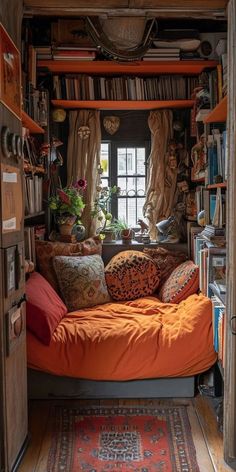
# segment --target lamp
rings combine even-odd
[[[160,235],[160,243],[175,243],[179,242],[179,233],[178,231],[176,218],[173,216],[168,217],[170,218],[161,221],[156,224],[156,227]]]

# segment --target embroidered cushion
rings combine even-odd
[[[153,294],[158,286],[160,278],[160,271],[156,265],[149,256],[139,251],[127,250],[129,251],[123,251],[114,256],[105,268],[105,274],[108,290],[113,299],[118,300],[133,300],[148,295]]]
[[[104,265],[100,255],[90,255],[81,257],[69,256],[58,256],[54,257],[53,262],[59,285],[63,298],[69,311],[73,311],[84,308],[106,303],[110,301],[110,297],[106,285],[104,271]]]
[[[26,306],[26,320],[27,328],[42,342],[47,345],[49,345],[53,333],[61,320],[67,313],[67,309],[65,305],[58,295],[48,282],[39,273],[35,272],[30,275],[30,276],[26,283],[26,295],[27,299]]]
[[[53,242],[47,241],[42,241],[36,240],[36,251],[38,270],[48,281],[57,292],[59,292],[59,289],[56,275],[54,270],[53,263],[53,258],[56,256],[82,256],[96,254],[101,254],[102,249],[101,240],[97,237],[93,237],[95,238],[90,238],[82,242],[74,243]]]
[[[160,269],[160,278],[159,289],[168,278],[173,270],[187,259],[187,254],[176,251],[170,251],[167,249],[160,247],[156,248],[143,248],[143,252],[151,257]]]
[[[171,274],[162,286],[158,296],[160,300],[166,303],[178,303],[186,298],[190,295],[196,293],[199,287],[199,268],[191,261],[186,261],[178,266]]]

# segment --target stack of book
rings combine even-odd
[[[157,47],[148,49],[143,58],[144,61],[175,61],[180,60],[180,49],[176,47],[172,47],[164,48]]]
[[[201,236],[205,239],[209,241],[214,245],[218,247],[225,247],[226,245],[226,235],[225,228],[223,228],[215,227],[211,225],[206,225],[206,226],[202,232],[201,231]]]
[[[224,366],[224,345],[225,345],[224,341],[225,331],[224,327],[225,323],[225,307],[221,300],[216,296],[214,294],[211,298],[212,302],[212,314],[213,336],[213,343],[215,351],[218,353],[218,358],[222,363],[223,368]]]
[[[53,60],[74,61],[92,61],[96,58],[96,54],[95,50],[85,50],[78,47],[68,47],[58,46],[57,48],[52,50],[52,56]]]
[[[208,135],[207,142],[207,164],[205,185],[216,183],[216,177],[218,180],[220,176],[223,181],[225,181],[227,177],[227,146],[226,131],[220,132],[219,128],[212,130],[212,133]]]

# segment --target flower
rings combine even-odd
[[[82,214],[83,210],[85,206],[81,192],[83,192],[86,187],[86,180],[81,179],[71,186],[63,188],[58,188],[55,195],[51,196],[48,203],[50,208],[55,214],[58,219],[58,217],[75,216],[76,218],[76,222],[80,224],[80,218]]]

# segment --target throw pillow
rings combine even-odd
[[[160,278],[159,289],[168,278],[173,270],[187,259],[187,254],[176,251],[170,251],[167,249],[160,247],[152,249],[150,248],[144,248],[143,251],[146,254],[150,256],[160,269]]]
[[[123,251],[114,256],[105,268],[105,274],[108,290],[113,299],[118,300],[131,300],[148,295],[153,294],[158,286],[160,278],[160,271],[156,265],[149,256],[139,251],[127,250],[129,251]]]
[[[96,254],[101,254],[102,250],[101,240],[97,237],[93,237],[95,238],[90,238],[82,242],[74,243],[76,244],[59,242],[41,241],[36,241],[36,253],[38,269],[41,274],[45,277],[55,290],[59,293],[59,288],[56,275],[54,270],[53,263],[53,258],[56,256],[82,256]]]
[[[61,292],[68,309],[68,310],[73,311],[84,308],[106,303],[110,301],[110,297],[106,285],[104,271],[104,265],[100,255],[88,255],[90,256],[77,257],[55,256],[53,262]]]
[[[26,320],[27,328],[42,342],[47,345],[49,345],[54,331],[63,317],[67,314],[67,309],[65,305],[58,295],[47,281],[39,273],[35,272],[30,275],[30,276],[26,283],[26,295],[27,299],[26,306]]]
[[[162,286],[158,296],[160,300],[166,303],[178,303],[186,298],[190,295],[196,293],[199,287],[199,268],[191,261],[186,261],[178,266],[171,274]]]

